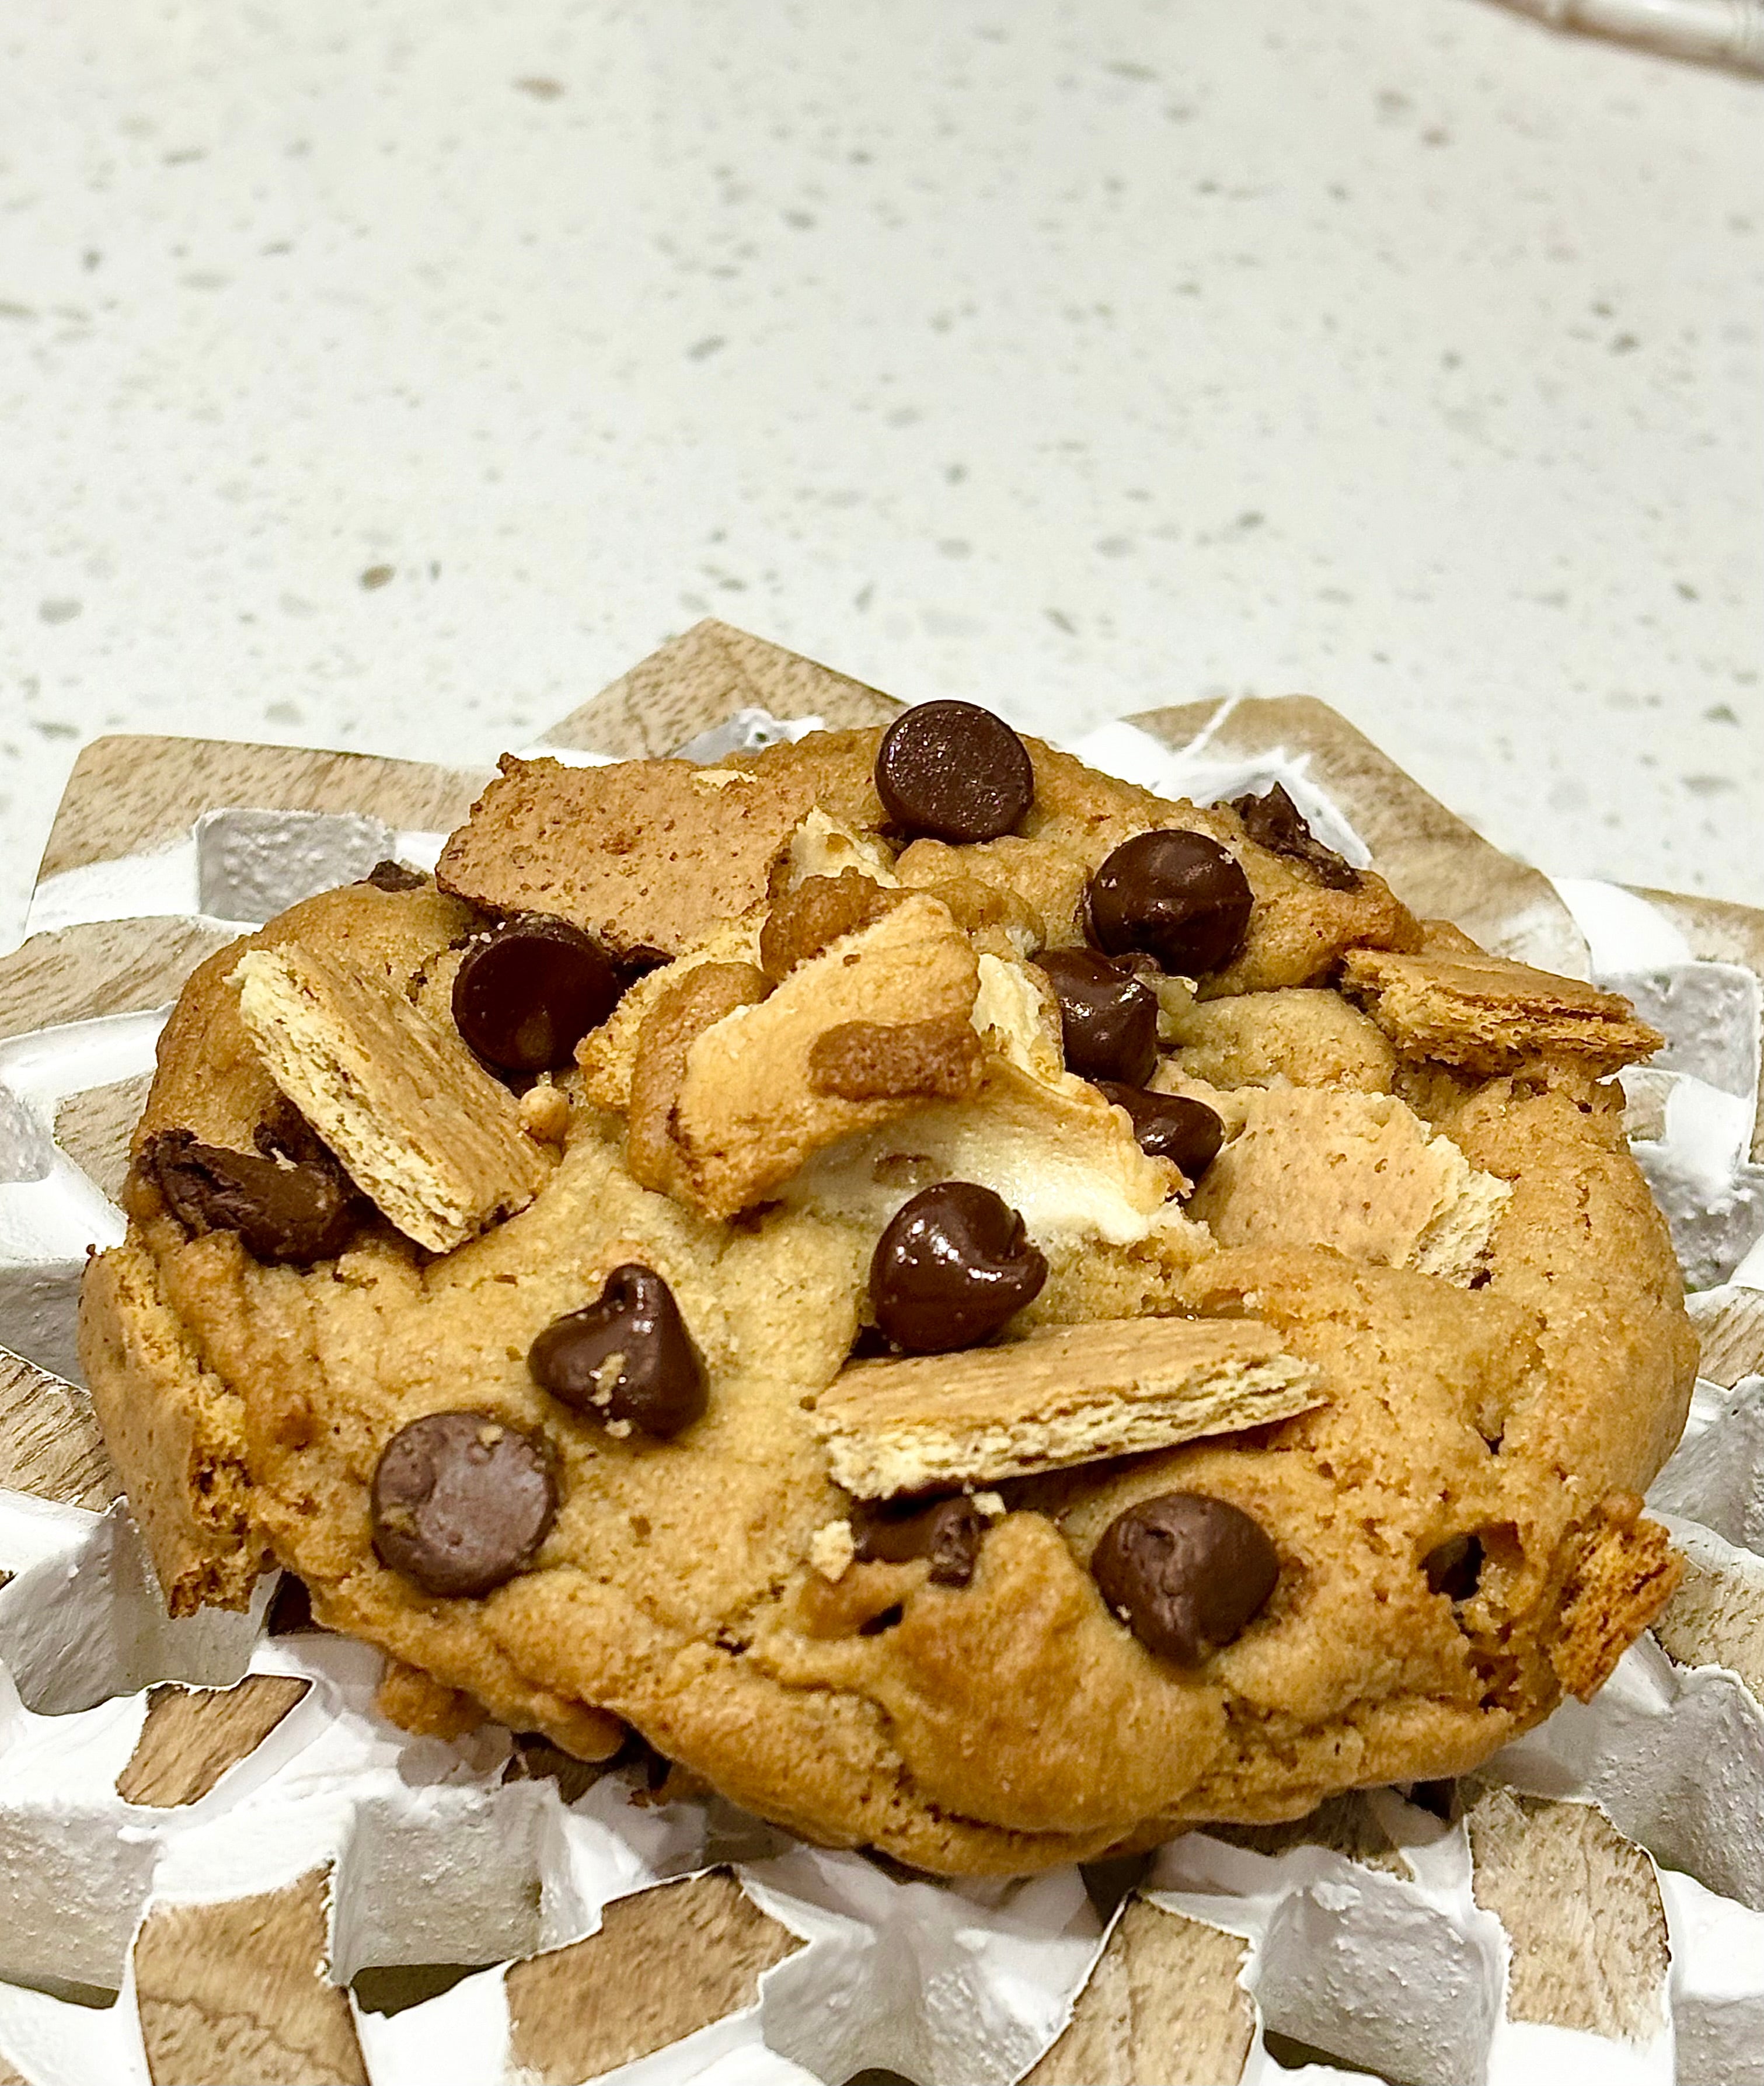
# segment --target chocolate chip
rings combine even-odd
[[[1339,854],[1317,841],[1286,789],[1277,782],[1263,795],[1247,795],[1231,800],[1231,807],[1241,817],[1249,839],[1269,851],[1305,863],[1328,888],[1349,891],[1358,888],[1360,875]]]
[[[897,719],[883,736],[875,765],[875,784],[890,820],[913,835],[958,844],[988,841],[1010,831],[1033,802],[1035,782],[1031,760],[1020,738],[1002,720],[980,707],[959,700],[938,700],[913,707]]]
[[[1087,900],[1091,938],[1111,956],[1141,949],[1155,956],[1169,973],[1192,977],[1224,968],[1243,947],[1252,906],[1251,888],[1241,867],[1229,851],[1204,834],[1179,829],[1164,829],[1136,836],[1113,850],[1089,881]]]
[[[266,1116],[253,1130],[253,1144],[257,1152],[266,1156],[301,1164],[312,1165],[343,1179],[341,1164],[295,1106],[284,1096],[278,1096]]]
[[[675,1436],[701,1416],[708,1402],[703,1366],[667,1283],[654,1270],[639,1263],[627,1263],[614,1270],[594,1303],[555,1321],[537,1337],[529,1352],[529,1370],[537,1383],[570,1407],[601,1422],[634,1426],[658,1438]]]
[[[402,1428],[385,1447],[375,1473],[372,1492],[372,1543],[382,1562],[434,1596],[472,1597],[487,1593],[521,1571],[534,1555],[555,1518],[556,1492],[546,1450],[540,1441],[480,1411],[450,1411],[426,1416]]]
[[[609,960],[586,934],[564,920],[536,915],[514,918],[469,946],[455,979],[452,998],[453,1020],[465,1041],[482,1058],[506,1071],[531,1072],[568,1066],[580,1039],[605,1020],[618,999],[620,986]]]
[[[1125,965],[1089,950],[1069,948],[1044,950],[1035,960],[1052,986],[1059,1005],[1067,1068],[1083,1079],[1121,1081],[1138,1088],[1151,1077],[1158,1063],[1158,1002],[1154,992]]]
[[[1257,1522],[1235,1505],[1209,1496],[1180,1492],[1156,1496],[1127,1509],[1110,1524],[1092,1555],[1091,1571],[1105,1601],[1152,1653],[1184,1666],[1199,1665],[1209,1651],[1234,1641],[1266,1603],[1277,1580],[1279,1566],[1274,1547]]]
[[[1218,1113],[1205,1104],[1188,1097],[1154,1092],[1112,1080],[1095,1082],[1109,1101],[1125,1109],[1132,1120],[1136,1139],[1148,1155],[1172,1160],[1191,1185],[1197,1183],[1219,1152],[1224,1139],[1224,1125]]]
[[[384,892],[393,893],[423,888],[430,880],[423,874],[393,859],[386,858],[376,864],[363,881]]]
[[[927,1504],[922,1497],[888,1501],[860,1501],[849,1514],[856,1560],[902,1563],[929,1557],[932,1583],[960,1587],[970,1583],[988,1522],[969,1496],[958,1495]]]
[[[343,1252],[357,1226],[357,1201],[349,1181],[329,1155],[294,1161],[268,1153],[251,1154],[200,1143],[189,1130],[180,1128],[158,1132],[144,1144],[138,1163],[142,1177],[155,1184],[179,1223],[194,1237],[225,1229],[238,1233],[247,1250],[261,1263],[306,1266]]]
[[[877,1322],[897,1346],[912,1353],[944,1352],[976,1344],[1038,1295],[1048,1273],[1045,1257],[1027,1237],[1022,1218],[991,1190],[969,1181],[946,1181],[925,1189],[903,1205],[881,1237],[873,1257],[869,1288]]]

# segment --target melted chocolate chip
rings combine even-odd
[[[158,1133],[144,1144],[138,1162],[143,1177],[155,1183],[178,1221],[194,1237],[223,1229],[236,1232],[253,1258],[264,1263],[306,1266],[343,1252],[356,1226],[356,1199],[346,1176],[313,1137],[310,1147],[316,1156],[293,1160],[269,1151],[253,1154],[199,1143],[188,1129],[172,1129]]]
[[[1060,1007],[1065,1058],[1068,1069],[1084,1079],[1119,1081],[1139,1088],[1154,1075],[1158,1062],[1158,1002],[1154,992],[1126,966],[1091,951],[1070,948],[1044,950],[1035,960],[1052,988]]]
[[[580,1039],[606,1019],[619,997],[620,986],[610,961],[589,935],[564,920],[536,915],[514,918],[469,946],[455,979],[452,998],[453,1020],[465,1041],[481,1058],[506,1071],[531,1072],[568,1066]]]
[[[1091,1558],[1091,1571],[1105,1601],[1150,1652],[1183,1666],[1198,1666],[1211,1650],[1234,1641],[1269,1600],[1279,1575],[1274,1546],[1256,1522],[1229,1502],[1197,1493],[1173,1492],[1154,1496],[1125,1510],[1107,1528]]]
[[[1179,829],[1158,830],[1136,836],[1113,850],[1089,881],[1087,903],[1091,938],[1111,956],[1143,950],[1156,957],[1167,972],[1191,977],[1222,969],[1243,946],[1252,905],[1252,889],[1240,866],[1226,849],[1204,834]]]
[[[1269,851],[1305,863],[1327,888],[1350,891],[1359,886],[1359,874],[1339,854],[1318,841],[1285,788],[1277,783],[1261,796],[1247,795],[1231,800],[1231,807],[1241,817],[1249,839]]]
[[[662,1439],[678,1434],[701,1416],[708,1402],[703,1366],[667,1283],[653,1269],[629,1262],[614,1270],[594,1303],[553,1322],[534,1340],[527,1359],[534,1381],[572,1408],[601,1422],[625,1423]]]
[[[980,707],[958,700],[940,700],[915,706],[899,717],[883,736],[875,765],[875,784],[890,820],[912,834],[957,844],[988,841],[1010,831],[1033,802],[1035,783],[1031,760],[1020,738],[1002,720]]]
[[[921,1497],[887,1501],[861,1501],[855,1504],[849,1516],[857,1561],[907,1562],[929,1557],[932,1583],[960,1587],[970,1583],[988,1522],[969,1496],[955,1496],[927,1504]]]
[[[1149,1155],[1172,1160],[1191,1185],[1197,1183],[1222,1147],[1225,1129],[1221,1118],[1205,1104],[1188,1097],[1154,1092],[1112,1080],[1095,1082],[1109,1101],[1125,1109],[1132,1120],[1137,1140]]]
[[[912,1353],[944,1352],[977,1344],[1035,1298],[1045,1282],[1048,1266],[1044,1256],[1027,1237],[1022,1218],[993,1190],[972,1182],[945,1181],[925,1189],[902,1206],[878,1241],[870,1266],[869,1293],[877,1322],[895,1345]]]
[[[382,1562],[434,1596],[480,1596],[506,1582],[528,1564],[553,1524],[557,1495],[543,1443],[480,1411],[451,1411],[425,1416],[401,1429],[387,1445],[375,1471],[372,1493],[372,1543]]]
[[[393,893],[423,888],[430,880],[423,874],[391,858],[385,858],[376,864],[362,881],[384,892]]]

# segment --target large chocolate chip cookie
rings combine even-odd
[[[868,1844],[933,1871],[1015,1871],[1149,1844],[1196,1821],[1282,1820],[1348,1786],[1459,1773],[1605,1675],[1670,1592],[1677,1564],[1637,1497],[1680,1431],[1696,1352],[1665,1229],[1625,1147],[1613,1072],[1658,1044],[1621,1000],[1487,956],[1316,842],[1283,793],[1209,808],[1162,802],[954,704],[703,767],[666,760],[589,768],[508,760],[427,880],[387,875],[305,901],[196,973],[168,1026],[128,1186],[129,1238],[91,1266],[82,1347],[104,1428],[173,1608],[240,1604],[272,1562],[300,1575],[320,1620],[385,1648],[401,1714],[457,1727],[463,1704],[599,1758],[631,1729],[741,1803],[824,1842]]]

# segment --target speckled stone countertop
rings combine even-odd
[[[675,630],[709,611],[910,696],[960,692],[1065,734],[1129,709],[1223,690],[1323,695],[1493,837],[1545,865],[1763,900],[1764,586],[1764,84],[1556,34],[1478,0],[1171,0],[720,6],[713,0],[312,0],[299,9],[240,10],[184,0],[27,0],[0,28],[7,99],[0,156],[0,937],[8,940],[77,743],[107,730],[210,733],[470,760],[524,741]]]

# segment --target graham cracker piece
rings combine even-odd
[[[276,1891],[214,1904],[167,1904],[151,1909],[134,1945],[136,1998],[150,2075],[155,2086],[278,2086],[295,2079],[315,2086],[368,2086],[346,1993],[325,1978],[331,1871],[326,1867]]]
[[[632,761],[588,769],[504,756],[500,778],[492,783],[444,849],[436,872],[440,888],[497,912],[540,912],[567,919],[621,956],[647,951],[678,956],[718,924],[739,917],[767,900],[773,869],[814,801],[806,783],[789,775],[701,766],[678,760]]]
[[[291,944],[249,951],[236,967],[240,1017],[271,1076],[393,1224],[420,1245],[444,1254],[531,1202],[550,1175],[550,1163],[523,1130],[514,1098],[478,1063],[463,1041],[360,967]]]
[[[1224,2086],[1241,2078],[1255,2037],[1255,2006],[1239,1978],[1249,1950],[1241,1938],[1137,1897],[1125,1906],[1074,2006],[1069,2025],[1022,2081],[1022,2086],[1140,2086],[1154,2079],[1163,2086]]]
[[[1661,1525],[1641,1518],[1642,1500],[1634,1492],[1617,1492],[1601,1501],[1584,1535],[1562,1611],[1562,1633],[1551,1651],[1551,1662],[1565,1690],[1588,1701],[1613,1671],[1625,1650],[1653,1622],[1678,1586],[1684,1564]]]
[[[1281,1420],[1320,1403],[1315,1368],[1282,1350],[1277,1334],[1259,1322],[1137,1318],[1042,1330],[1004,1346],[851,1364],[818,1398],[811,1418],[827,1447],[835,1481],[858,1497],[883,1497],[963,1484],[988,1482],[1150,1450]]]
[[[1376,1266],[1408,1266],[1464,1285],[1483,1263],[1495,1221],[1512,1190],[1507,1183],[1473,1169],[1451,1139],[1436,1134],[1401,1100],[1388,1094],[1299,1088],[1241,1089],[1231,1098],[1244,1125],[1214,1160],[1189,1206],[1189,1215],[1208,1224],[1221,1246],[1328,1246]]]
[[[126,1803],[168,1809],[193,1803],[214,1789],[225,1772],[248,1756],[308,1693],[312,1683],[295,1676],[252,1673],[230,1688],[193,1688],[166,1683],[150,1690],[147,1718],[131,1756],[115,1782],[117,1793]]]
[[[1664,1038],[1634,1017],[1628,1000],[1582,982],[1479,952],[1411,955],[1355,948],[1343,961],[1342,990],[1364,1006],[1404,1058],[1429,1058],[1489,1076],[1514,1070],[1540,1054],[1572,1058],[1603,1076],[1658,1051]]]
[[[171,1615],[185,1616],[206,1605],[243,1610],[267,1556],[253,1532],[244,1453],[244,1407],[237,1394],[198,1360],[189,1333],[164,1301],[153,1258],[137,1243],[100,1254],[87,1269],[80,1297],[79,1345],[104,1439],[127,1479],[130,1514],[145,1540]]]
[[[93,1403],[74,1387],[5,1349],[0,1349],[0,1488],[102,1513],[121,1490],[105,1449]]]
[[[899,1054],[897,1090],[853,1099],[830,1090],[827,1064],[816,1060],[816,1046],[828,1033],[857,1023],[893,1029],[933,1022],[967,1026],[979,986],[974,949],[940,903],[916,893],[870,926],[834,941],[821,955],[801,964],[762,1003],[737,1010],[704,1030],[691,1045],[674,1113],[674,1131],[683,1165],[682,1197],[718,1219],[731,1216],[789,1177],[813,1152],[852,1133],[872,1128],[930,1099],[950,1096],[946,1058],[916,1049]],[[865,1065],[886,1083],[886,1057],[872,1037],[865,1039]],[[970,1086],[979,1076],[978,1051],[966,1059]]]
[[[1652,1865],[1646,1852],[1620,1835],[1600,1811],[1588,1804],[1530,1796],[1499,1786],[1486,1788],[1466,1814],[1476,1901],[1499,1918],[1511,1945],[1506,2010],[1510,2020],[1538,2022],[1634,2043],[1651,2041],[1664,2027],[1664,1987],[1671,1960],[1666,1918]]]
[[[804,1942],[749,1900],[731,1874],[720,1869],[635,1893],[608,1903],[597,1934],[511,1966],[505,1979],[513,2058],[522,2075],[550,2086],[576,2086],[661,2049],[757,2001],[760,1974],[796,1952]]]

